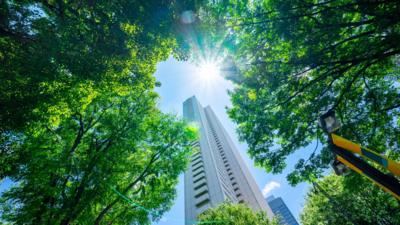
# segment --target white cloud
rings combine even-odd
[[[281,186],[280,183],[279,183],[275,181],[271,181],[267,183],[264,187],[262,191],[263,196],[266,197],[273,189],[278,188]]]

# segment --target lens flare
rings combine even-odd
[[[218,65],[214,63],[208,62],[206,63],[204,63],[199,66],[199,76],[203,79],[207,81],[213,81],[217,79],[218,78],[220,69]]]

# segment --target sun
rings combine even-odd
[[[218,65],[215,63],[208,62],[201,64],[199,67],[199,74],[198,74],[201,78],[202,79],[208,81],[212,81],[216,80],[219,76],[220,75],[219,73],[220,69]]]

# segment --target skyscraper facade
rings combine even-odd
[[[299,225],[295,218],[290,211],[284,202],[281,197],[276,198],[272,195],[266,199],[273,212],[275,215],[280,217],[282,224],[287,225]]]
[[[194,147],[198,150],[192,156],[190,165],[188,169],[185,173],[184,186],[185,184],[185,215],[186,225],[196,220],[197,216],[209,208],[214,207],[225,201],[229,201],[235,203],[244,203],[254,210],[257,211],[261,210],[266,212],[269,217],[273,217],[273,213],[265,201],[257,185],[232,141],[211,108],[206,106],[204,109],[194,96],[183,102],[183,116],[187,121],[195,123],[199,128],[200,137],[198,142],[194,143]]]

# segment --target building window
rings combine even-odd
[[[205,194],[209,193],[207,192],[209,191],[205,190],[195,195],[195,198],[199,198]]]
[[[194,176],[194,178],[203,173],[205,172],[203,171],[201,171],[195,174],[194,174],[193,178]]]
[[[193,162],[197,160],[202,158],[201,155],[198,155],[198,156],[192,159],[192,163]]]
[[[205,179],[205,177],[203,176],[197,179],[193,182],[195,184],[203,179]]]
[[[200,161],[196,162],[196,163],[191,166],[194,167],[202,163],[202,161]]]
[[[200,169],[204,167],[201,165],[196,168],[192,170],[194,171],[192,172],[195,172]]]
[[[206,199],[196,204],[196,207],[199,208],[200,208],[208,203],[209,203],[209,199]]]
[[[205,181],[204,183],[202,183],[194,188],[194,190],[197,190],[207,185]]]
[[[199,152],[197,153],[193,155],[192,154],[192,159],[197,158],[195,157],[201,156]]]

